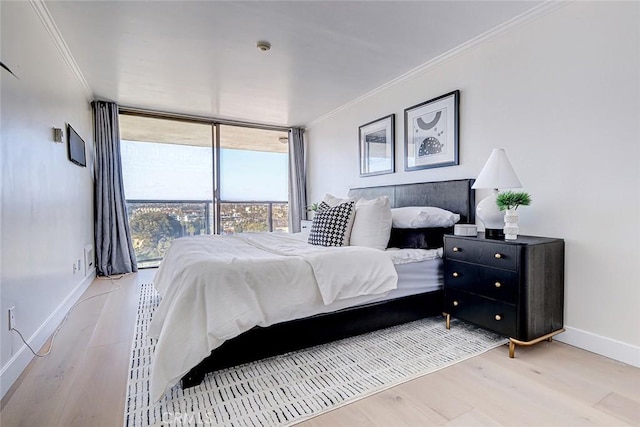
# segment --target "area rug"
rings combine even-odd
[[[147,327],[159,302],[159,297],[151,284],[143,284],[140,297],[131,359],[124,420],[125,426],[282,426],[291,425],[397,385],[483,353],[507,342],[504,338],[454,319],[450,330],[446,330],[442,317],[429,318],[235,367],[209,374],[201,385],[184,390],[175,385],[159,402],[151,402],[149,394],[149,372],[155,344],[146,334]]]

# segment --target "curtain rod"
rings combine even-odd
[[[279,131],[284,131],[288,132],[291,128],[282,126],[266,125],[249,122],[234,120],[219,119],[210,117],[173,113],[169,113],[130,107],[123,106],[119,106],[119,112],[122,114],[134,115],[144,117],[163,119],[167,119],[179,121],[203,123],[208,124],[217,124],[246,127],[259,129]]]

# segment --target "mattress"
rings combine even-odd
[[[406,249],[390,248],[385,251],[391,256],[398,275],[397,288],[383,295],[371,295],[339,301],[326,305],[318,305],[309,309],[308,316],[336,311],[347,308],[365,304],[390,300],[439,290],[443,288],[443,271],[442,248],[428,250],[424,249]],[[308,235],[308,231],[292,234],[290,236],[306,242]]]
[[[370,303],[386,301],[390,300],[439,290],[443,288],[443,261],[441,257],[434,259],[418,261],[401,264],[396,264],[395,268],[398,274],[398,281],[397,288],[382,296],[372,296],[352,299],[344,301],[348,304],[334,304],[327,306],[327,310],[323,310],[322,313]]]
[[[368,295],[339,300],[329,304],[323,304],[319,299],[314,302],[310,301],[306,309],[307,312],[305,317],[336,311],[347,308],[370,303],[384,301],[438,290],[443,288],[443,262],[441,258],[417,261],[394,265],[398,275],[398,281],[397,288],[390,291],[383,295]]]
[[[429,250],[417,249],[406,249],[390,248],[385,251],[392,255],[394,266],[398,274],[398,281],[397,288],[382,296],[378,296],[368,300],[367,302],[376,302],[394,299],[439,290],[443,288],[443,271],[442,248]],[[308,229],[300,233],[290,235],[302,241],[306,241],[308,237]],[[361,302],[351,301],[349,306],[360,305]],[[337,310],[335,307],[327,311],[333,311]],[[436,258],[432,259],[435,253]]]
[[[392,299],[439,290],[443,288],[443,261],[441,257],[433,260],[428,260],[398,265],[394,265],[398,274],[398,282],[397,289],[390,291],[383,299]]]

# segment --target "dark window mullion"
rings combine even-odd
[[[214,225],[213,234],[221,234],[221,212],[220,189],[220,126],[215,123],[212,124],[213,140],[213,164],[214,174],[213,178],[214,182],[213,186],[214,214]]]

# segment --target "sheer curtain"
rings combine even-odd
[[[94,122],[94,137],[96,148],[95,175],[95,232],[97,267],[98,275],[103,276],[133,272],[137,271],[137,264],[132,243],[127,216],[122,175],[119,126],[118,106],[113,103],[98,101],[92,103]]]
[[[306,218],[306,180],[305,165],[304,142],[303,136],[304,130],[300,128],[291,128],[289,136],[289,216],[289,232],[300,232],[300,221]]]

